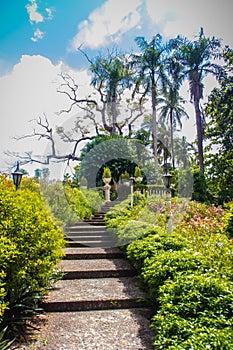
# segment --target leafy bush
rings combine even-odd
[[[188,344],[194,349],[230,349],[233,342],[233,332],[232,328],[233,322],[233,285],[228,279],[213,272],[204,274],[187,274],[179,273],[176,278],[172,281],[167,280],[164,285],[159,288],[159,295],[160,309],[156,315],[152,318],[152,324],[158,331],[158,335],[155,344],[159,349],[189,349]]]
[[[123,226],[113,228],[113,232],[117,235],[118,241],[120,245],[125,245],[148,234],[148,230],[151,225],[139,220],[130,220]]]
[[[119,204],[114,206],[111,210],[107,212],[104,219],[107,226],[112,228],[116,228],[124,226],[129,220],[133,220],[137,218],[138,218],[138,208],[131,208],[127,200]]]
[[[216,207],[213,205],[209,206],[196,202],[190,202],[185,214],[180,224],[175,228],[175,234],[180,234],[187,238],[194,250],[204,255],[211,263],[212,267],[229,276],[233,274],[233,246],[228,238],[224,233],[223,226],[226,213],[227,212],[220,207]]]
[[[1,286],[0,299],[1,314],[0,319],[1,324],[0,327],[2,330],[6,324],[19,322],[19,315],[25,316],[25,310],[29,311],[36,306],[36,302],[40,296],[44,293],[54,275],[57,263],[63,256],[64,238],[63,233],[56,227],[52,218],[43,203],[40,194],[26,190],[15,191],[13,183],[0,175],[0,264],[1,268],[0,273],[0,282]]]
[[[163,198],[149,197],[144,206],[140,204],[132,209],[126,202],[107,214],[106,222],[109,227],[117,227],[118,238],[125,239],[130,237],[132,241],[125,248],[127,256],[135,267],[139,270],[140,276],[150,297],[159,310],[152,320],[152,326],[156,328],[157,334],[155,345],[157,349],[170,349],[177,350],[192,349],[196,350],[203,349],[231,350],[233,342],[233,333],[232,329],[233,321],[233,286],[231,281],[233,274],[233,245],[225,233],[230,231],[232,216],[220,207],[182,200],[173,199],[172,206],[173,219],[177,228],[170,234],[166,230],[166,220],[167,210],[166,203]]]
[[[197,253],[195,253],[191,250],[184,249],[179,251],[171,251],[169,250],[165,251],[161,251],[155,256],[149,259],[148,258],[144,261],[144,265],[141,273],[143,280],[149,287],[149,293],[152,298],[156,299],[158,295],[158,291],[161,286],[168,280],[172,280],[176,277],[177,273],[182,272],[185,274],[191,273],[195,271],[199,273],[209,271],[207,270],[212,270],[209,262],[204,257]]]
[[[182,250],[188,247],[188,241],[181,236],[172,234],[168,235],[165,231],[151,228],[146,231],[147,236],[140,239],[132,242],[128,245],[127,250],[127,256],[131,261],[136,268],[140,269],[143,267],[147,260],[153,257],[157,257],[160,251],[167,251],[169,252]]]
[[[102,199],[100,195],[96,192],[92,190],[82,189],[72,187],[68,184],[64,185],[60,182],[57,182],[53,184],[48,184],[44,182],[41,182],[41,189],[43,196],[50,207],[56,219],[63,225],[65,224],[68,225],[74,224],[79,221],[91,217],[93,213],[99,210],[102,204]]]
[[[224,218],[224,222],[223,231],[228,237],[233,239],[233,202],[232,202],[228,204],[228,208],[229,208],[227,213],[226,214]]]

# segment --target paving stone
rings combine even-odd
[[[114,310],[94,311],[82,312],[50,313],[41,318],[37,322],[40,330],[34,334],[27,343],[16,346],[14,350],[107,350],[153,350],[153,339],[155,335],[154,331],[149,327],[149,318],[148,309],[125,309],[121,310]]]

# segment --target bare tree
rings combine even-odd
[[[94,61],[90,60],[86,53],[79,48],[79,50],[86,58],[90,65],[90,70],[92,74],[92,79],[90,85],[94,90],[93,94],[87,97],[79,96],[79,86],[69,74],[65,73],[61,73],[62,83],[59,87],[58,92],[67,96],[71,102],[68,109],[60,111],[60,114],[65,112],[70,113],[75,106],[85,111],[87,117],[97,126],[98,116],[100,116],[100,127],[111,135],[118,134],[123,135],[123,129],[127,126],[130,131],[133,124],[143,113],[143,106],[145,99],[139,95],[138,102],[134,102],[131,98],[130,90],[133,85],[133,73],[130,69],[127,60],[127,56],[119,55],[116,53],[111,53],[105,58],[98,56]]]
[[[43,140],[47,140],[49,144],[49,150],[48,154],[35,156],[32,151],[26,152],[23,154],[8,151],[6,153],[7,155],[16,157],[21,160],[21,164],[36,163],[47,165],[53,162],[62,162],[72,160],[79,160],[79,158],[76,154],[78,146],[80,142],[93,139],[96,136],[87,136],[83,131],[79,138],[74,138],[71,134],[66,132],[63,127],[58,127],[54,130],[50,125],[47,117],[44,113],[44,117],[39,117],[37,121],[37,128],[34,128],[32,134],[24,135],[19,137],[15,137],[16,140],[23,140],[31,138],[37,139],[39,141]],[[63,142],[67,142],[71,145],[69,153],[65,154],[59,154],[56,145],[56,135],[59,135]]]

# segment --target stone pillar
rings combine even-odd
[[[110,190],[111,186],[108,184],[107,183],[104,187],[105,191],[105,200],[106,202],[110,202]]]

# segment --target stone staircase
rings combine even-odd
[[[151,331],[149,329],[149,318],[150,314],[144,293],[139,286],[135,270],[125,258],[123,253],[116,245],[116,239],[107,230],[104,224],[104,215],[113,204],[104,205],[101,211],[92,219],[67,228],[66,232],[67,242],[66,255],[60,265],[65,274],[62,280],[56,282],[54,287],[44,301],[42,307],[53,318],[61,320],[67,317],[73,319],[70,334],[74,336],[73,340],[75,345],[53,348],[60,349],[152,349]],[[86,336],[82,331],[78,332],[80,325],[85,319],[89,320],[87,325],[88,329],[86,333],[92,332],[96,333],[103,332],[102,322],[106,323],[106,334],[103,333],[103,343],[102,347],[85,338]],[[121,327],[125,323],[123,339],[130,337],[122,346],[117,339],[115,346],[113,340],[106,338],[109,333],[114,332],[114,327]],[[68,325],[62,325],[62,329]],[[57,344],[61,345],[61,339]],[[94,318],[91,323],[90,317]]]

